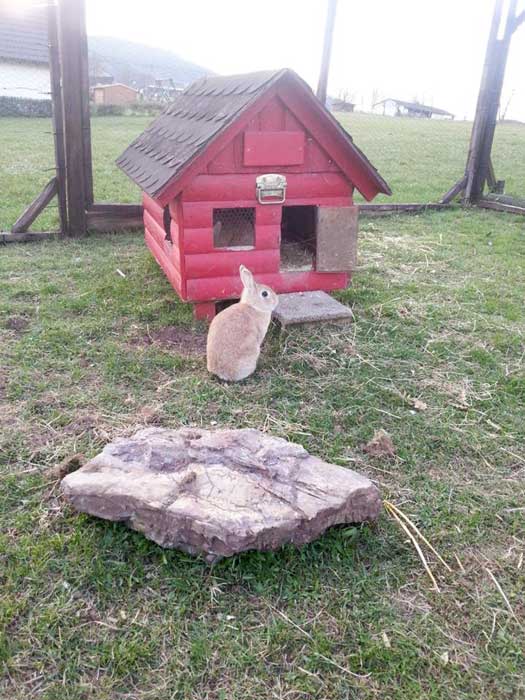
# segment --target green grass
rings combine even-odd
[[[492,212],[458,210],[361,222],[360,265],[351,288],[338,296],[353,308],[356,320],[351,326],[329,326],[269,333],[258,372],[242,385],[224,385],[208,377],[203,356],[182,356],[169,348],[144,341],[158,329],[171,325],[204,333],[176,297],[138,235],[90,236],[87,240],[6,246],[0,255],[0,698],[57,700],[289,698],[431,700],[517,699],[525,696],[525,509],[525,370],[525,235],[522,219]],[[153,411],[160,425],[251,426],[297,441],[316,454],[370,475],[388,498],[408,512],[455,570],[447,575],[433,564],[442,592],[433,592],[413,549],[386,514],[373,526],[337,528],[309,546],[233,557],[212,568],[177,551],[165,551],[122,526],[77,515],[61,499],[49,469],[71,454],[95,455],[109,439],[143,426]],[[389,431],[398,451],[394,460],[371,459],[361,449],[379,427]],[[96,165],[102,199],[124,198],[134,192]],[[487,569],[494,574],[517,618],[511,616]],[[105,152],[117,153],[120,146],[109,137]],[[411,401],[418,398],[429,408],[414,412]]]
[[[436,202],[464,172],[472,124],[468,122],[403,119],[356,113],[339,115],[342,123],[391,186],[393,197],[377,197],[377,202]],[[53,174],[53,142],[51,121],[46,119],[17,119],[1,118],[0,123],[0,172],[2,196],[0,200],[0,231],[9,229],[24,206],[28,205]],[[115,159],[153,118],[147,116],[93,117],[91,121],[93,155],[95,200],[102,201],[139,202],[140,191],[115,165]],[[494,143],[493,158],[497,177],[506,181],[506,193],[525,198],[525,124],[498,124]],[[50,207],[33,226],[34,231],[58,227],[57,208]]]

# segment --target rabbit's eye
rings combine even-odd
[[[262,297],[266,298],[267,296],[268,298],[268,292],[265,290],[264,289],[261,293]]]

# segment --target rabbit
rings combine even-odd
[[[211,322],[207,339],[207,367],[209,372],[226,381],[239,381],[245,379],[255,371],[262,344],[270,323],[272,312],[278,304],[277,294],[269,287],[256,283],[250,270],[242,264],[239,269],[243,290],[240,301],[228,307],[218,314]]]

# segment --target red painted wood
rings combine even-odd
[[[184,248],[186,255],[217,252],[220,255],[222,251],[215,248],[213,242],[213,232],[211,228],[186,228],[184,238]],[[255,250],[262,250],[279,248],[280,242],[280,224],[258,224],[256,221],[255,240]],[[279,222],[280,220],[280,211],[279,213]]]
[[[180,248],[182,243],[181,227],[177,223],[172,218],[170,226],[170,234],[172,242],[175,247]]]
[[[297,84],[289,81],[283,81],[279,86],[278,93],[283,100],[305,127],[319,143],[324,148],[350,181],[356,186],[367,200],[373,199],[381,190],[379,182],[369,170],[370,166],[356,153],[350,151],[341,127],[333,116],[329,114],[319,102],[314,102],[301,90]]]
[[[304,127],[291,111],[286,107],[285,108],[284,130],[297,131],[304,130]]]
[[[209,163],[207,167],[207,172],[211,174],[235,173],[238,169],[238,165],[236,162],[234,150],[235,143],[239,138],[242,142],[242,136],[240,133],[216,156],[214,160]]]
[[[181,277],[155,238],[147,228],[145,231],[145,241],[148,247],[163,270],[174,289],[182,296],[182,290]]]
[[[215,158],[229,142],[233,139],[236,134],[244,130],[250,121],[273,99],[276,94],[276,86],[270,88],[261,98],[257,100],[248,108],[244,112],[238,120],[236,120],[192,162],[187,166],[183,173],[178,175],[169,186],[165,188],[158,198],[159,202],[164,205],[177,196],[181,192],[185,190],[189,183],[200,173],[206,168],[206,164]]]
[[[207,253],[202,253],[198,255],[186,255],[186,276],[188,280],[204,277],[226,277],[239,274],[239,265],[246,265],[255,274],[262,274],[279,271],[280,249],[273,250],[241,250]]]
[[[181,268],[181,256],[178,246],[166,239],[166,234],[164,228],[159,226],[156,220],[150,215],[149,211],[144,210],[144,220],[145,226],[149,233],[155,240],[169,261],[180,274]],[[173,220],[171,226],[178,230],[177,224]]]
[[[303,131],[266,131],[262,132],[245,132],[244,139],[244,165],[251,166],[278,166],[303,164],[305,155],[305,136]]]
[[[276,98],[269,102],[259,113],[259,131],[279,131],[283,129],[284,125],[284,119],[285,107],[281,100]]]
[[[320,197],[316,198],[298,197],[287,198],[285,205],[290,206],[310,205],[313,206],[351,206],[353,202],[351,195],[346,196],[332,197]]]
[[[211,229],[213,225],[213,207],[207,202],[187,202],[183,200],[182,209],[184,228],[201,228],[208,227]]]
[[[278,271],[280,259],[279,248],[270,250],[232,251],[221,251],[185,256],[186,274],[188,281],[197,278],[214,278],[238,275],[239,265],[244,264],[255,274],[261,274]]]
[[[281,228],[280,224],[260,225],[256,225],[256,250],[275,249],[279,249],[280,245],[281,232]]]
[[[144,211],[148,211],[151,216],[156,220],[159,225],[163,226],[164,218],[164,210],[162,206],[154,199],[144,192],[143,193],[143,203]]]
[[[207,302],[203,303],[197,303],[193,305],[193,314],[194,318],[198,320],[202,320],[211,321],[215,317],[216,313],[216,307],[215,302]]]
[[[184,202],[238,202],[242,200],[255,203],[256,191],[255,176],[246,174],[240,175],[203,175],[197,176],[184,192]],[[304,198],[313,198],[343,196],[351,195],[351,186],[341,174],[331,173],[319,173],[291,174],[287,175],[287,198],[299,197]],[[236,206],[250,206],[243,204],[237,203]],[[224,203],[218,206],[226,206]]]
[[[170,203],[170,209],[172,212],[172,216],[175,222],[172,221],[177,228],[177,232],[175,233],[177,244],[174,248],[174,255],[178,255],[179,264],[179,268],[181,276],[181,294],[184,299],[186,295],[186,282],[185,259],[185,239],[184,235],[185,229],[185,225],[183,217],[182,201],[180,196]]]
[[[280,204],[272,204],[270,205],[258,205],[256,208],[256,216],[255,220],[256,226],[264,225],[277,224],[281,224],[281,217],[282,213]]]
[[[185,235],[184,244],[185,254],[187,255],[203,253],[212,253],[215,249],[213,242],[213,232],[212,228],[185,228]]]
[[[317,290],[330,291],[346,288],[349,278],[348,273],[318,273],[313,271],[306,272],[274,273],[256,275],[256,281],[268,285],[278,293],[285,293],[301,291],[313,291]],[[188,301],[207,301],[215,299],[238,298],[242,290],[242,286],[239,276],[235,276],[188,280],[187,287]]]

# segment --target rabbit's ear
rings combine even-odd
[[[245,289],[252,289],[255,285],[254,281],[253,276],[250,270],[243,265],[241,265],[239,269],[241,280]]]

